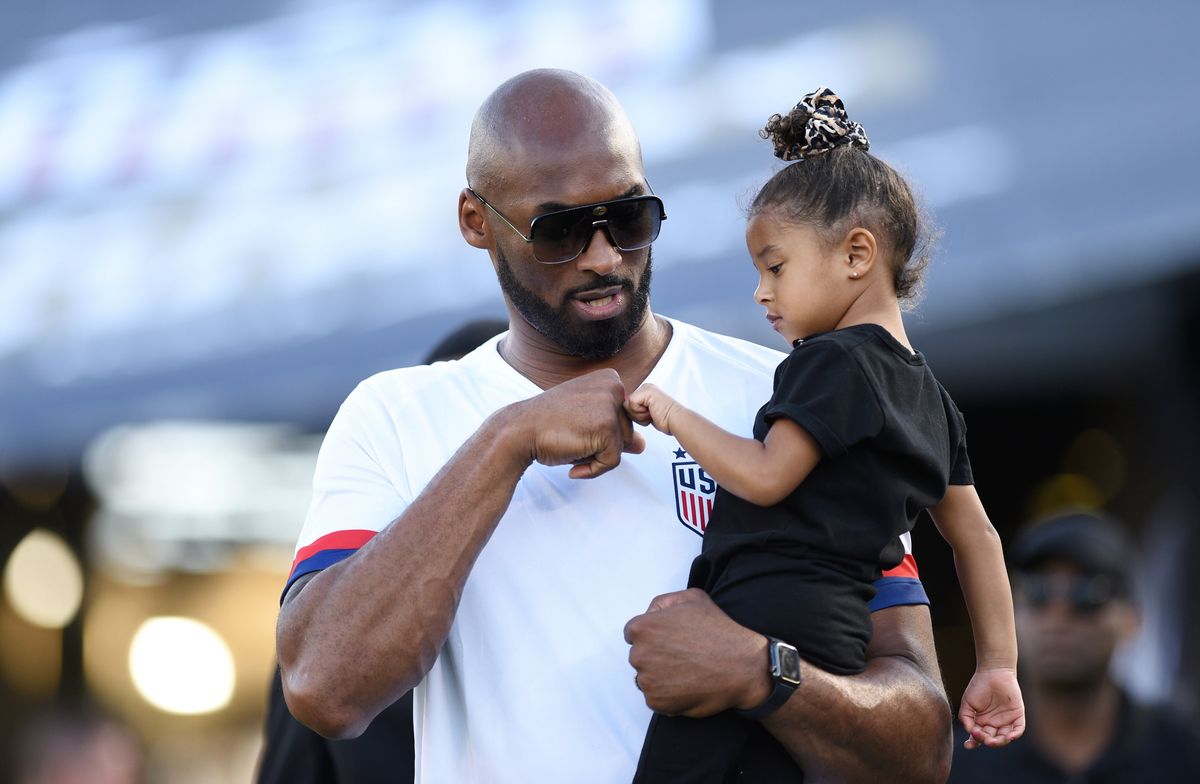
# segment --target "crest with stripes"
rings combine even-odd
[[[683,460],[672,463],[677,515],[679,521],[699,535],[703,535],[711,515],[717,484],[694,460]]]

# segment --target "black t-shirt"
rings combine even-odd
[[[954,784],[1068,784],[1124,784],[1128,782],[1153,782],[1157,784],[1193,784],[1200,781],[1200,735],[1180,717],[1163,708],[1135,705],[1123,694],[1117,726],[1111,742],[1087,770],[1073,776],[1061,770],[1041,753],[1028,731],[1022,739],[998,749],[982,748],[968,751],[961,747],[966,736],[960,727],[957,731],[953,761],[949,783]],[[1036,715],[1030,714],[1028,727],[1036,726]]]
[[[753,437],[764,441],[774,419],[791,418],[813,436],[823,452],[821,460],[789,496],[772,507],[760,507],[719,488],[701,552],[688,583],[706,589],[726,612],[744,625],[798,645],[807,638],[807,659],[833,672],[861,671],[871,626],[866,604],[873,596],[872,581],[903,558],[899,536],[911,529],[921,511],[942,501],[948,485],[973,483],[962,416],[919,352],[911,353],[879,325],[865,323],[801,340],[776,370],[773,396],[757,413]],[[768,591],[774,604],[762,601]]]
[[[264,743],[261,751],[256,784],[386,784],[414,781],[413,703],[411,693],[407,694],[376,717],[360,737],[348,740],[328,740],[293,718],[284,701],[280,673],[277,666],[272,683],[264,729]]]

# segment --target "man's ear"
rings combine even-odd
[[[841,244],[842,266],[849,277],[856,279],[861,279],[868,275],[878,258],[879,250],[876,239],[870,230],[860,227],[854,227],[847,232]]]
[[[485,207],[468,189],[464,189],[460,194],[458,206],[458,213],[460,232],[468,244],[479,249],[489,249],[489,230],[482,214]]]

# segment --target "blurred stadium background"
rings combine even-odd
[[[436,340],[467,319],[504,314],[489,263],[460,240],[454,220],[470,118],[479,101],[506,76],[536,65],[576,68],[611,86],[641,131],[648,173],[670,216],[655,250],[657,311],[772,346],[775,338],[751,300],[740,207],[774,169],[767,145],[755,136],[765,119],[820,83],[834,86],[869,132],[876,152],[909,175],[942,231],[925,298],[910,320],[911,333],[966,413],[980,492],[1005,540],[1022,521],[1066,504],[1103,508],[1127,520],[1144,549],[1145,628],[1121,669],[1137,694],[1175,701],[1196,715],[1200,686],[1185,661],[1200,661],[1200,607],[1187,566],[1200,556],[1200,111],[1194,101],[1200,5],[1189,2],[940,3],[809,5],[780,1],[611,0],[603,4],[525,0],[390,2],[67,0],[0,5],[0,655],[0,770],[10,771],[27,748],[29,722],[48,706],[88,698],[133,730],[151,782],[236,782],[251,778],[273,654],[273,622],[322,431],[351,387],[374,371],[415,362]],[[973,669],[969,631],[948,551],[928,524],[915,537],[952,697]]]

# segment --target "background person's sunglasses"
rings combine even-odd
[[[586,250],[597,229],[602,229],[614,247],[627,252],[647,247],[654,242],[659,234],[661,223],[667,217],[661,199],[655,195],[642,195],[589,204],[546,213],[533,217],[528,237],[493,205],[472,189],[468,188],[470,193],[493,212],[526,242],[531,245],[534,257],[539,262],[545,264],[558,264],[572,261]]]
[[[1099,609],[1118,596],[1120,592],[1115,581],[1107,575],[1079,576],[1071,577],[1036,574],[1025,574],[1020,576],[1018,583],[1018,593],[1027,605],[1037,609],[1044,608],[1054,600],[1065,601],[1075,611],[1093,611]]]

